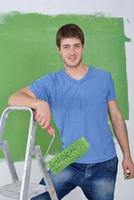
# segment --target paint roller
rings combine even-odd
[[[78,159],[86,153],[90,146],[90,145],[84,137],[82,137],[80,138],[71,144],[69,146],[59,153],[56,154],[53,158],[46,162],[49,169],[55,174],[59,173],[61,171],[69,165],[76,161]],[[46,157],[51,147],[55,137],[55,134],[53,134],[53,137],[49,146],[44,157],[45,160],[46,158]]]

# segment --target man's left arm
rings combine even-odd
[[[129,178],[133,178],[134,176],[134,164],[131,157],[129,142],[128,135],[127,127],[126,126],[125,121],[121,112],[119,108],[118,104],[116,100],[112,100],[108,102],[109,115],[113,128],[115,135],[122,151],[123,155],[123,161],[122,163],[124,175],[126,176],[126,173],[129,172],[130,172]]]

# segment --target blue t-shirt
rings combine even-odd
[[[114,144],[112,134],[110,128],[108,124],[108,101],[116,99],[114,84],[110,73],[90,66],[85,76],[79,80],[77,80],[69,76],[64,70],[57,72],[50,73],[44,76],[32,83],[28,88],[35,94],[37,98],[44,100],[48,102],[50,106],[54,120],[59,130],[60,135],[63,148],[65,148],[76,140],[83,136],[88,140],[90,144],[90,148],[88,152],[78,160],[75,162],[82,163],[95,163],[102,162],[106,160],[110,159],[116,155],[115,145]]]

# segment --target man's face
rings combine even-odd
[[[59,50],[61,56],[65,65],[65,67],[68,67],[73,68],[79,66],[81,64],[83,56],[83,47],[81,41],[77,38],[65,38],[61,40],[61,42]]]

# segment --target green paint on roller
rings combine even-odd
[[[49,168],[53,173],[53,174],[57,174],[58,173],[66,167],[78,159],[83,155],[86,153],[89,148],[90,145],[89,144],[85,138],[83,137],[81,138],[70,145],[60,153],[59,153],[53,158],[49,161],[48,160],[47,164]]]

